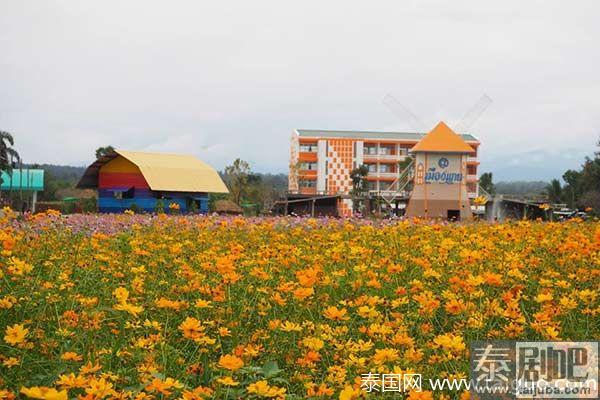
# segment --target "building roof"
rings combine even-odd
[[[137,166],[147,182],[151,190],[158,191],[228,193],[227,188],[218,174],[211,166],[190,155],[159,153],[138,152],[119,150],[113,151],[115,152],[102,157],[87,168],[77,187],[82,188],[92,188],[98,186],[98,174],[101,167],[118,156],[122,156]]]
[[[243,208],[238,205],[230,200],[224,199],[215,201],[214,206],[214,211],[218,213],[241,214],[243,213]]]
[[[399,140],[418,141],[426,134],[424,133],[411,132],[371,131],[351,131],[329,130],[318,130],[296,129],[296,131],[300,137],[321,138],[341,138],[364,139]],[[466,141],[478,142],[477,138],[470,134],[462,134],[462,138]]]
[[[461,153],[469,153],[474,151],[474,149],[466,143],[464,139],[447,126],[442,120],[410,150],[413,152],[438,152]]]
[[[44,191],[44,170],[40,169],[21,169],[13,168],[11,175],[5,171],[1,171],[2,182],[0,188],[2,190],[15,190],[38,191]]]

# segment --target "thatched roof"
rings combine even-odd
[[[243,214],[243,209],[238,205],[230,200],[216,200],[214,207],[214,211],[218,213],[231,214]]]

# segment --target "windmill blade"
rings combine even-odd
[[[385,106],[389,109],[397,116],[404,120],[404,119],[408,119],[410,127],[422,135],[429,130],[426,125],[413,113],[405,106],[398,101],[395,97],[390,94],[386,94],[382,101]]]
[[[465,114],[461,120],[455,127],[455,131],[459,133],[464,133],[471,128],[483,113],[490,105],[492,103],[492,99],[488,96],[485,93],[472,108]]]

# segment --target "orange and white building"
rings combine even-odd
[[[366,165],[369,171],[367,177],[369,193],[375,196],[400,189],[396,185],[403,172],[400,165],[409,158],[414,158],[412,150],[425,136],[421,133],[362,131],[342,131],[297,129],[292,132],[290,154],[289,193],[292,197],[317,196],[338,196],[337,201],[337,215],[347,216],[352,214],[352,201],[348,196],[352,188],[351,171],[361,165]],[[472,200],[478,196],[478,152],[480,141],[470,134],[459,135],[471,149],[464,157],[465,164],[464,187],[468,199]]]

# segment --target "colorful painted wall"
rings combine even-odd
[[[155,212],[161,201],[166,211],[171,203],[177,203],[180,212],[188,212],[193,201],[198,211],[204,213],[208,212],[208,195],[204,193],[193,193],[171,192],[159,193],[152,191],[143,175],[137,166],[122,156],[118,156],[100,168],[98,176],[98,206],[100,212],[109,213],[119,213],[131,208],[144,212]]]

